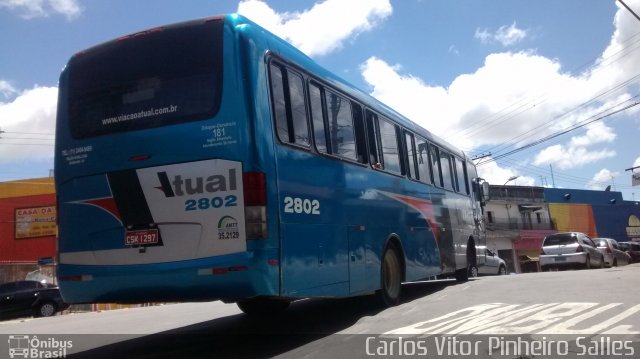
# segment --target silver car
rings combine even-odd
[[[583,233],[578,232],[555,233],[546,237],[543,242],[540,255],[540,266],[543,271],[553,268],[580,267],[588,269],[594,267],[603,268],[605,263],[604,256],[597,248],[597,246],[590,237]]]
[[[605,266],[614,267],[620,265],[628,265],[631,261],[630,255],[621,249],[617,241],[613,239],[609,238],[593,238],[594,242],[598,245],[598,249],[603,253],[605,262]]]
[[[485,264],[478,267],[478,274],[485,275],[504,275],[507,273],[505,261],[499,257],[496,253],[488,249],[485,249]]]

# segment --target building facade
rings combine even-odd
[[[552,233],[573,231],[582,232],[594,238],[599,237],[613,238],[620,242],[631,241],[640,241],[640,206],[638,202],[624,201],[620,192],[610,191],[600,191],[519,186],[490,186],[491,199],[487,204],[484,215],[487,231],[487,247],[497,252],[506,263],[510,272],[526,272],[539,271],[538,261],[540,249],[545,236]]]
[[[57,235],[56,216],[56,199],[53,178],[49,177],[0,183],[0,283],[28,278],[40,280],[54,281],[54,267],[50,264],[56,256],[56,239]]]

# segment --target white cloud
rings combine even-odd
[[[572,137],[568,144],[564,145],[553,145],[543,149],[535,158],[534,165],[545,165],[550,164],[555,165],[561,169],[569,169],[577,167],[604,159],[614,157],[616,152],[606,148],[598,150],[591,150],[588,148],[600,143],[610,143],[615,140],[616,135],[611,128],[601,123],[596,123],[587,127],[587,131],[585,135]]]
[[[55,129],[55,123],[58,89],[54,87],[37,87],[24,91],[11,102],[5,103],[0,102],[0,129],[5,132],[0,139],[0,162],[2,163],[32,160],[49,159],[53,158],[53,136],[44,136],[39,134],[53,134]],[[50,140],[38,140],[33,138],[47,138]]]
[[[419,78],[410,74],[403,74],[399,65],[391,65],[376,57],[369,58],[361,67],[363,78],[373,88],[372,95],[414,121],[438,135],[463,148],[469,149],[483,145],[501,144],[509,141],[517,134],[537,132],[545,134],[563,127],[563,123],[555,121],[553,125],[547,124],[581,102],[594,91],[579,79],[562,73],[559,63],[533,53],[519,52],[491,54],[487,57],[483,66],[474,73],[460,75],[447,87],[429,85]],[[522,137],[516,143],[524,142],[531,139]]]
[[[48,16],[53,13],[55,13],[63,15],[70,19],[76,18],[82,11],[78,0],[0,0],[0,8],[7,8],[13,11],[17,11],[22,18],[29,19]]]
[[[596,173],[591,180],[587,184],[587,188],[593,190],[604,190],[607,186],[612,184],[614,179],[620,175],[620,172],[611,171],[605,168]]]
[[[637,65],[640,61],[640,51],[634,51],[638,22],[622,7],[616,15],[616,29],[609,46],[594,66],[579,74],[566,73],[557,59],[546,58],[532,51],[494,53],[487,56],[483,65],[474,72],[460,75],[447,86],[431,86],[428,81],[403,70],[399,64],[390,64],[380,57],[371,57],[361,65],[362,78],[372,87],[371,94],[414,121],[457,146],[467,151],[479,148],[497,155],[596,118],[614,105],[630,99],[629,90],[638,80],[619,87],[637,73]],[[565,142],[547,147],[534,157],[533,164],[552,164],[561,169],[575,168],[613,157],[616,153],[611,147],[616,135],[612,128],[600,123],[576,130],[573,138],[559,137]],[[524,39],[528,34],[514,23],[493,33],[486,29],[478,29],[475,37],[487,42],[501,41],[507,44]],[[500,183],[516,173],[498,172],[499,167],[488,172],[500,174],[493,176],[492,183]],[[640,106],[624,112],[625,116],[640,112]],[[630,6],[640,8],[640,0],[629,0]]]
[[[477,28],[475,32],[474,37],[479,40],[484,44],[489,43],[493,37],[493,35],[487,30],[489,29],[483,29]]]
[[[526,38],[528,34],[526,30],[521,29],[516,26],[516,21],[509,26],[505,25],[500,27],[495,33],[491,33],[487,28],[483,29],[477,28],[475,32],[474,37],[479,40],[484,44],[493,42],[497,42],[501,44],[505,47],[513,45],[521,41]]]
[[[510,179],[508,178],[517,177],[517,178],[508,182],[509,185],[530,186],[535,185],[535,178],[523,175],[512,168],[502,168],[495,162],[490,162],[485,165],[478,167],[478,175],[493,185],[502,185]]]
[[[0,94],[1,94],[6,98],[4,99],[8,98],[17,92],[17,91],[9,82],[4,80],[0,80]]]
[[[356,37],[360,33],[371,30],[392,13],[392,7],[389,0],[354,0],[350,1],[336,0],[327,0],[317,3],[311,8],[301,12],[292,12],[278,13],[261,0],[247,0],[239,3],[237,11],[262,26],[291,43],[310,56],[327,54],[340,48],[347,39]]]

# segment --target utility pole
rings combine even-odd
[[[547,180],[546,182],[546,177],[545,177],[542,175],[538,176],[540,177],[540,182],[542,187],[545,187],[543,186],[548,185]]]
[[[624,170],[626,171],[631,171],[632,177],[632,186],[634,186],[638,185],[638,182],[640,182],[640,173],[637,173],[633,171],[639,168],[640,168],[640,166],[636,166],[632,167]]]
[[[553,188],[556,188],[554,176],[553,171],[552,165],[550,164],[551,175]]]

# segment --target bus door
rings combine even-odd
[[[338,188],[343,187],[339,182],[344,176],[341,164],[314,154],[311,150],[311,142],[305,97],[305,85],[302,75],[292,69],[273,60],[269,66],[270,82],[276,140],[275,150],[279,208],[282,284],[282,295],[289,296],[321,295],[325,294],[323,287],[340,283],[344,286],[348,280],[346,230],[339,223],[340,210],[332,206],[340,207]]]

